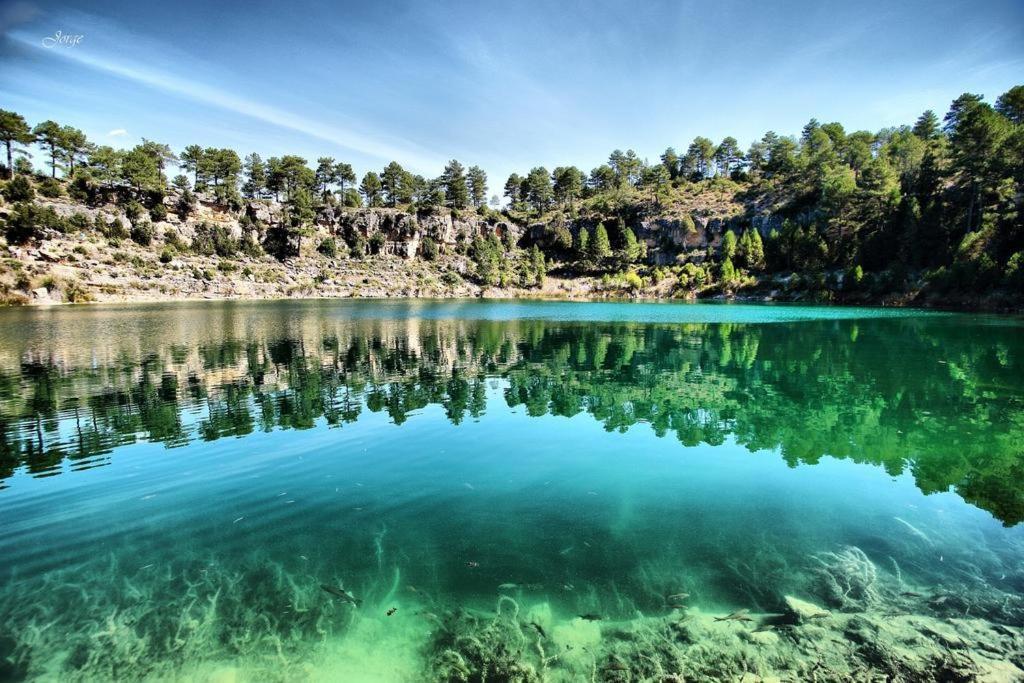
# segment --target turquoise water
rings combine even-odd
[[[816,666],[837,676],[873,669],[889,676],[884,637],[810,657],[832,628],[844,643],[870,619],[902,618],[917,637],[902,674],[936,671],[926,629],[1005,629],[1024,643],[1024,326],[1015,318],[885,310],[788,306],[497,302],[371,301],[179,304],[0,311],[0,618],[0,679],[384,680],[636,680],[681,674],[692,680],[734,677],[744,672],[803,677]],[[1021,649],[1006,635],[1006,647],[967,652],[977,670],[1012,679]],[[794,628],[788,595],[812,602],[831,615]],[[746,608],[755,622],[713,620]],[[320,586],[349,590],[361,604],[350,604]]]

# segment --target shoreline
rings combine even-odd
[[[22,304],[0,303],[0,309],[40,309],[76,306],[85,307],[149,304],[217,302],[235,302],[246,303],[292,301],[300,302],[311,301],[475,301],[486,302],[515,301],[569,303],[617,303],[730,305],[735,304],[830,307],[835,308],[904,309],[908,311],[919,311],[1014,316],[1024,316],[1024,309],[1011,306],[992,306],[979,302],[962,305],[911,301],[904,303],[895,303],[882,300],[850,301],[820,301],[809,298],[794,298],[746,295],[731,296],[663,297],[565,294],[531,292],[517,293],[513,291],[502,290],[491,294],[454,293],[449,295],[433,293],[419,295],[399,294],[360,294],[352,295],[312,294],[292,295],[285,293],[275,293],[264,295],[245,295],[203,292],[192,295],[121,297],[79,301],[31,300]]]

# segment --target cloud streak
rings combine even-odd
[[[296,132],[385,161],[399,160],[416,170],[428,171],[443,166],[444,159],[434,155],[400,147],[391,143],[324,123],[249,99],[200,82],[185,79],[163,71],[112,60],[81,49],[50,50],[40,47],[38,41],[19,32],[10,35],[15,41],[46,55],[69,60],[88,68],[141,84],[151,88],[213,106],[285,129]]]
[[[109,131],[107,135],[110,137],[120,137],[128,135],[127,129],[119,128]]]

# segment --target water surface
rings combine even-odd
[[[400,680],[478,680],[480,662],[512,680],[620,679],[643,633],[746,608],[754,615],[785,614],[785,595],[798,595],[838,614],[896,613],[936,619],[980,618],[1018,633],[1024,608],[1024,326],[1014,318],[884,310],[785,306],[499,302],[372,301],[172,304],[0,311],[0,604],[0,678],[188,678]],[[344,586],[361,602],[355,607],[321,589]],[[756,642],[737,630],[737,649]]]

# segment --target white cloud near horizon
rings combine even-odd
[[[391,143],[294,114],[200,82],[184,79],[162,71],[111,60],[82,49],[49,49],[42,47],[37,39],[13,31],[10,37],[24,46],[60,59],[67,59],[83,66],[141,84],[164,92],[180,96],[315,138],[385,161],[398,160],[409,169],[425,172],[436,172],[445,162],[444,158],[402,148]],[[119,133],[120,128],[109,134]]]
[[[117,137],[126,136],[128,133],[127,129],[119,128],[109,131],[107,135],[110,137]]]

